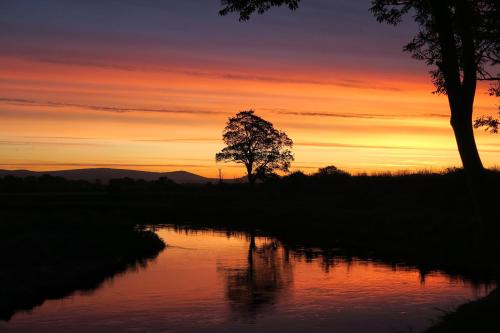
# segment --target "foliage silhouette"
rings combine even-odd
[[[220,11],[220,15],[225,15],[232,12],[239,12],[240,16],[240,21],[245,21],[249,19],[251,14],[256,11],[260,14],[262,14],[266,11],[272,7],[285,5],[292,10],[297,9],[299,4],[300,0],[221,0],[223,7]]]
[[[396,25],[402,21],[403,16],[411,14],[419,26],[419,33],[403,48],[416,59],[424,61],[434,68],[429,72],[436,87],[436,92],[447,94],[451,113],[451,122],[464,168],[472,183],[480,178],[483,168],[474,137],[472,122],[474,99],[478,80],[497,81],[500,77],[491,71],[500,63],[500,2],[496,0],[448,0],[438,1],[416,0],[372,0],[371,10],[378,21]],[[300,0],[226,0],[222,2],[221,16],[235,11],[240,14],[240,20],[248,20],[253,12],[262,13],[274,6],[286,5],[292,10],[298,7]]]
[[[264,178],[275,170],[287,172],[294,158],[290,149],[293,145],[293,141],[285,133],[275,129],[271,123],[254,114],[254,110],[240,112],[234,117],[229,118],[223,133],[223,141],[227,146],[220,152],[216,154],[216,161],[233,162],[244,164],[246,169],[249,183],[253,184],[257,178]]]
[[[339,176],[346,176],[350,175],[346,172],[337,168],[336,166],[335,166],[332,165],[321,168],[319,168],[318,172],[315,174],[318,176],[324,177]]]
[[[500,120],[499,118],[495,118],[492,116],[481,116],[477,118],[476,118],[474,122],[474,127],[477,128],[482,128],[484,127],[486,131],[488,131],[493,134],[497,134],[500,124]],[[496,85],[491,88],[489,93],[491,97],[492,96],[500,97],[500,83],[499,81]],[[500,109],[500,104],[498,108]],[[500,111],[499,114],[500,116]]]

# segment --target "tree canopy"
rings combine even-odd
[[[276,170],[287,172],[294,158],[291,149],[293,146],[293,142],[285,133],[274,128],[273,124],[256,115],[253,110],[239,112],[236,116],[229,118],[223,133],[223,140],[226,146],[222,151],[216,154],[216,161],[221,162],[233,162],[244,164],[246,168],[249,182],[253,184],[257,177],[263,177]]]
[[[245,21],[249,19],[252,13],[257,12],[262,15],[266,11],[272,7],[286,5],[289,9],[293,10],[297,9],[299,4],[300,0],[223,0],[221,1],[223,8],[218,12],[222,15],[225,15],[229,13],[236,12],[240,13],[240,21]]]
[[[403,47],[405,51],[411,53],[415,59],[425,61],[427,65],[433,66],[430,73],[436,88],[436,93],[447,93],[451,90],[470,90],[475,89],[475,80],[495,81],[500,79],[499,73],[494,72],[496,66],[500,64],[500,2],[496,0],[442,0],[438,1],[422,0],[373,0],[371,9],[378,21],[396,25],[402,21],[404,15],[411,14],[420,27],[419,31],[409,43]]]

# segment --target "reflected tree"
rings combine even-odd
[[[289,259],[289,253],[275,241],[267,242],[261,245],[256,245],[255,236],[251,235],[249,241],[249,246],[245,268],[224,268],[223,271],[225,275],[226,283],[226,297],[233,312],[243,316],[248,319],[255,319],[258,314],[270,305],[274,304],[278,298],[289,286],[293,279],[293,274]]]

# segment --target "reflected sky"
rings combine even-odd
[[[443,311],[450,310],[467,300],[477,298],[485,294],[486,288],[472,285],[464,281],[437,273],[427,274],[424,284],[418,270],[391,267],[367,261],[338,259],[328,261],[328,265],[319,257],[305,260],[304,256],[284,248],[276,240],[260,237],[253,239],[247,235],[207,231],[199,232],[165,229],[158,231],[169,246],[147,267],[119,275],[91,293],[77,293],[64,299],[48,301],[30,313],[17,313],[10,322],[0,322],[0,331],[17,332],[250,332],[382,332],[417,331],[430,325]]]

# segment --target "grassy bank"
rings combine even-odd
[[[496,208],[500,180],[500,174],[493,172],[486,175],[479,210],[472,204],[463,175],[458,170],[443,174],[401,174],[397,175],[353,176],[342,173],[308,176],[298,173],[282,178],[271,179],[252,188],[245,184],[209,184],[201,186],[181,186],[164,179],[156,182],[135,181],[130,179],[116,180],[108,184],[80,182],[66,182],[60,179],[31,179],[27,182],[13,179],[0,184],[0,208],[6,214],[16,215],[21,211],[33,221],[38,218],[46,223],[55,219],[64,225],[57,238],[62,238],[73,229],[74,218],[63,218],[78,216],[77,222],[111,230],[122,225],[147,224],[175,224],[181,226],[212,227],[233,230],[242,230],[276,236],[288,247],[298,249],[312,247],[324,249],[321,253],[325,257],[339,255],[355,256],[417,267],[423,275],[434,270],[438,270],[479,282],[497,282],[500,275],[500,246],[498,241],[500,213]],[[113,247],[119,249],[135,241],[125,241]],[[34,231],[34,238],[43,230]],[[478,222],[478,216],[482,218],[482,226]]]
[[[426,333],[462,333],[476,332],[480,333],[495,332],[500,332],[500,290],[497,289],[486,297],[477,301],[468,303],[461,306],[454,312],[444,316],[440,322],[425,332]]]
[[[402,262],[419,267],[423,272],[438,269],[479,279],[496,279],[500,273],[498,240],[500,212],[495,209],[500,183],[500,174],[491,172],[485,180],[481,212],[476,210],[468,193],[463,175],[458,170],[443,174],[416,174],[352,176],[342,173],[308,176],[298,173],[282,178],[275,178],[251,188],[245,184],[225,184],[197,186],[181,186],[164,179],[156,182],[136,181],[129,179],[116,180],[105,185],[99,183],[69,182],[48,177],[23,181],[4,181],[3,192],[0,208],[11,211],[28,210],[41,216],[49,216],[55,212],[70,212],[91,221],[125,221],[155,224],[163,223],[255,231],[261,230],[299,247],[341,248],[345,250],[396,262]],[[477,214],[482,215],[484,224],[481,228],[477,222]]]
[[[22,310],[30,310],[48,299],[61,298],[77,290],[91,290],[98,287],[104,280],[128,269],[144,265],[164,248],[164,244],[154,233],[138,229],[131,223],[101,223],[70,214],[53,214],[32,216],[29,206],[24,208],[28,212],[4,213],[0,229],[0,258],[2,265],[0,272],[0,320],[9,320],[15,312]]]

